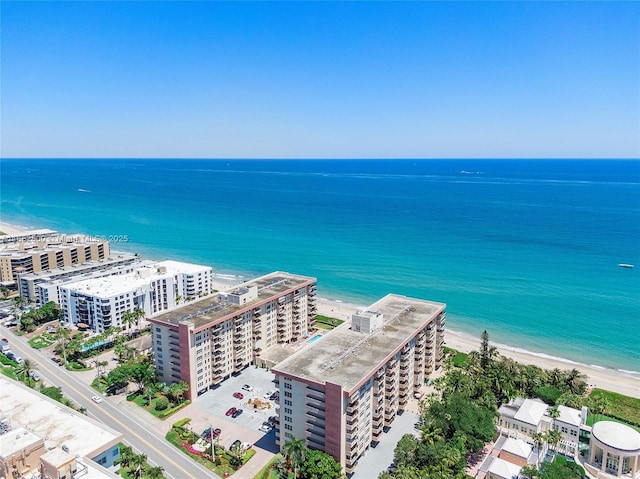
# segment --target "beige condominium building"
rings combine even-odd
[[[348,474],[353,472],[360,458],[371,444],[377,443],[385,429],[391,425],[399,410],[404,410],[411,396],[419,391],[435,369],[439,369],[442,364],[445,321],[445,304],[393,295],[387,295],[364,311],[354,314],[350,324],[344,324],[272,368],[280,391],[280,406],[277,433],[278,442],[282,447],[291,437],[304,438],[309,448],[322,450],[335,458]]]
[[[279,344],[294,342],[307,335],[315,320],[316,279],[282,272],[276,272],[247,282],[230,291],[218,293],[215,298],[201,300],[164,314],[148,319],[152,326],[153,346],[156,368],[160,380],[167,382],[185,381],[189,384],[191,397],[203,393],[256,361],[260,353]]]
[[[23,237],[16,237],[15,241],[11,241],[0,244],[0,282],[18,281],[18,275],[32,273],[84,263],[88,261],[105,259],[110,256],[109,242],[105,240],[83,235],[58,235],[49,234],[41,236],[34,236],[30,239],[20,239]]]

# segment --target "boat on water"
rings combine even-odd
[[[634,268],[634,265],[632,264],[621,263],[617,265],[620,267],[625,268]]]

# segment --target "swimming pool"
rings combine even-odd
[[[310,344],[316,341],[322,337],[322,335],[320,334],[318,334],[314,336],[307,341],[307,344]]]

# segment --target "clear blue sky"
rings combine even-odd
[[[177,2],[15,2],[3,0],[1,4],[2,54],[1,152],[3,157],[110,157],[315,158],[550,157],[640,157],[640,3],[636,2]]]

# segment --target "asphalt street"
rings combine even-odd
[[[76,378],[72,373],[54,363],[47,351],[34,349],[29,345],[24,337],[15,336],[11,331],[0,325],[0,333],[9,340],[11,350],[24,359],[30,359],[36,363],[39,374],[47,384],[61,387],[64,395],[79,405],[86,408],[88,415],[109,426],[123,435],[124,442],[133,447],[136,452],[147,454],[149,464],[162,466],[166,477],[171,479],[200,478],[219,478],[216,474],[192,460],[180,452],[163,437],[158,437],[158,433],[138,418],[127,415],[107,398],[100,404],[95,404],[90,397],[96,395],[96,391]]]

